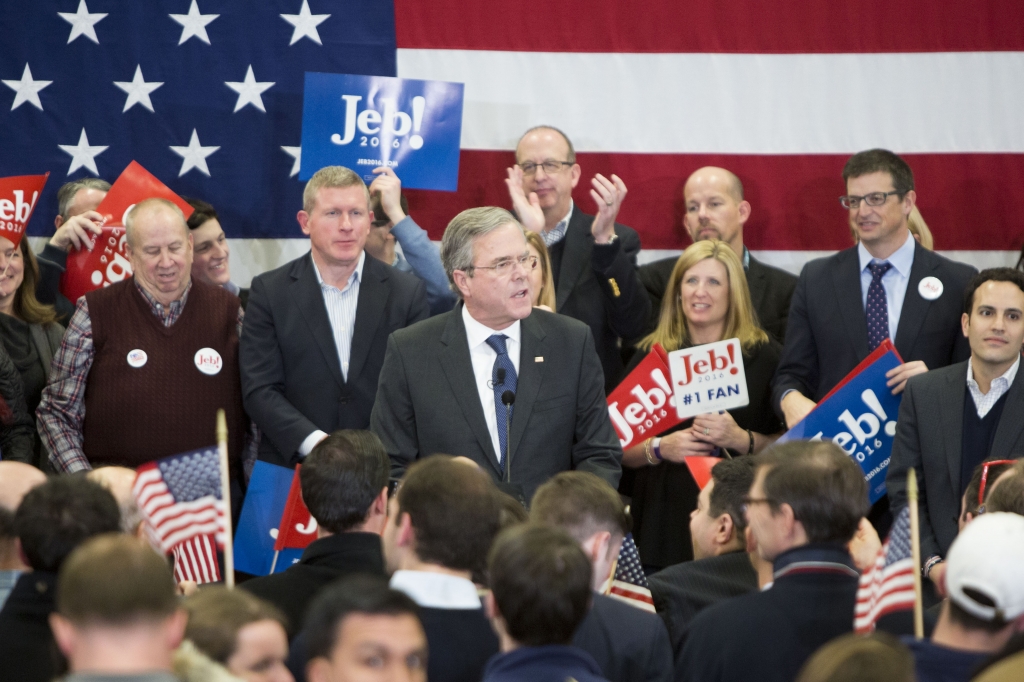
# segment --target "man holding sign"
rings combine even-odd
[[[945,566],[942,562],[958,532],[959,503],[976,466],[986,460],[1017,459],[1024,454],[1024,380],[1017,382],[1024,338],[1024,273],[1007,267],[984,270],[971,281],[965,294],[961,333],[970,341],[971,359],[930,373],[908,382],[900,408],[895,439],[886,482],[894,510],[906,504],[906,473],[913,466],[922,480],[919,495],[922,558],[924,571],[941,591]]]
[[[71,473],[105,463],[133,467],[158,458],[207,446],[213,437],[216,409],[227,411],[231,468],[237,476],[246,423],[241,400],[237,355],[242,314],[238,298],[221,288],[191,281],[192,240],[179,205],[166,199],[145,199],[128,212],[126,222],[127,254],[135,275],[86,295],[79,300],[64,340],[53,361],[50,378],[37,411],[40,433],[56,471]]]

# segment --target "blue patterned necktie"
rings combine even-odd
[[[868,267],[873,277],[868,288],[866,305],[865,309],[868,334],[868,341],[869,351],[876,349],[884,340],[890,337],[889,330],[889,318],[886,292],[881,280],[884,275],[893,267],[888,261],[880,263],[869,263]]]
[[[511,421],[511,416],[514,406],[507,407],[503,404],[501,396],[507,389],[515,393],[517,389],[517,374],[506,348],[506,336],[502,334],[496,334],[489,337],[486,342],[497,354],[492,370],[492,383],[494,395],[498,436],[500,451],[497,455],[501,471],[505,470],[505,457],[508,450],[508,426]],[[504,370],[504,380],[499,382],[499,369]]]

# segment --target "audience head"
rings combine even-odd
[[[292,675],[285,666],[288,653],[288,642],[285,626],[285,617],[277,608],[243,590],[232,590],[219,586],[209,586],[192,595],[183,604],[188,616],[188,620],[184,636],[209,658],[225,666],[230,673],[248,682],[293,682]]]
[[[334,583],[316,598],[306,619],[305,630],[309,635],[306,677],[309,682],[354,682],[368,680],[405,680],[425,682],[427,666],[427,641],[419,619],[417,605],[405,594],[389,588],[385,580],[376,576],[358,575],[344,578]]]
[[[838,637],[817,650],[805,664],[795,682],[875,682],[879,680],[890,682],[916,682],[915,662],[910,650],[895,637],[885,632],[879,631],[867,636],[850,634]]]
[[[425,564],[437,565],[452,571],[463,572],[467,578],[483,570],[490,546],[499,529],[501,507],[494,485],[488,475],[477,468],[465,465],[446,455],[435,455],[418,461],[410,466],[397,492],[390,502],[390,512],[383,536],[384,552],[389,572],[402,569],[418,570]]]
[[[907,219],[916,202],[913,174],[908,164],[901,158],[890,151],[882,149],[873,149],[855,154],[846,163],[842,175],[846,185],[846,195],[840,199],[848,209],[850,228],[861,243],[876,257],[887,257],[904,243],[908,233]]]
[[[24,554],[33,570],[40,571],[57,572],[64,561],[73,550],[92,536],[120,532],[120,515],[117,503],[108,490],[83,476],[72,475],[52,478],[30,490],[25,496],[15,513],[14,526]]]
[[[319,536],[354,531],[380,532],[386,520],[387,508],[387,489],[390,472],[390,461],[382,443],[373,432],[362,430],[340,430],[333,433],[316,445],[303,462],[299,473],[303,500],[319,527]]]
[[[989,634],[993,651],[998,650],[1013,633],[1024,630],[1024,517],[1016,514],[995,512],[983,514],[969,524],[955,539],[948,553],[945,583],[949,598],[939,624],[945,620],[962,631],[972,631]]]
[[[1011,467],[1015,460],[988,460],[976,466],[962,498],[961,505],[961,513],[958,519],[959,531],[962,531],[964,527],[980,513],[1000,476]]]
[[[389,265],[394,262],[395,238],[391,233],[394,224],[382,206],[381,192],[374,192],[371,201],[371,209],[373,218],[365,245],[366,252],[371,256]],[[405,195],[401,193],[399,201],[403,213],[408,214],[408,203]]]
[[[187,224],[193,239],[193,259],[191,273],[193,278],[214,286],[222,286],[230,280],[230,267],[229,263],[230,247],[219,220],[218,213],[212,205],[205,201],[195,198],[185,198],[185,200],[194,210],[187,220]]]
[[[12,461],[0,461],[0,570],[25,570],[29,567],[23,563],[18,548],[17,534],[14,527],[14,518],[15,512],[27,492],[46,481],[45,475],[38,469],[28,464]]]
[[[767,335],[758,325],[740,259],[726,243],[713,238],[693,243],[681,254],[671,274],[662,305],[659,322],[655,331],[640,342],[642,348],[649,349],[657,342],[670,351],[694,345],[694,335],[701,336],[703,331],[721,328],[720,339],[738,338],[745,351],[767,341]]]
[[[495,207],[480,207],[466,210],[457,215],[448,225],[442,239],[440,255],[452,289],[465,303],[467,309],[474,319],[492,329],[500,330],[529,315],[532,309],[529,281],[529,272],[533,263],[522,226],[507,210]]]
[[[832,442],[792,441],[775,447],[760,459],[746,505],[747,519],[762,558],[772,561],[783,552],[808,543],[831,543],[844,546],[853,538],[861,519],[869,510],[867,488],[862,471],[852,459]]]
[[[617,491],[594,473],[579,471],[566,471],[558,474],[537,489],[531,503],[530,517],[533,522],[565,531],[582,547],[593,567],[593,588],[598,591],[610,576],[625,536],[632,528],[632,519]]]
[[[560,220],[568,213],[572,200],[572,192],[580,180],[581,173],[571,141],[562,131],[550,126],[543,125],[528,129],[516,145],[516,163],[523,172],[523,189],[528,198],[532,192],[536,194],[545,216]]]
[[[743,510],[744,499],[749,494],[757,462],[752,456],[720,461],[711,469],[712,478],[699,494],[696,507],[690,515],[690,531],[695,560],[737,551],[743,551],[746,546],[745,534],[747,523]]]
[[[358,174],[343,166],[327,166],[317,171],[307,182],[303,194],[303,209],[298,212],[297,219],[304,234],[310,237],[314,258],[324,267],[354,267],[363,251],[371,225],[373,215],[370,209],[370,196],[367,186]]]
[[[125,220],[126,236],[126,252],[132,265],[134,278],[141,287],[160,302],[166,304],[179,298],[190,282],[193,253],[193,237],[189,232],[182,210],[174,203],[162,198],[152,198],[141,201],[128,212]]]
[[[166,560],[141,541],[123,534],[110,534],[93,538],[83,544],[70,555],[60,571],[56,594],[56,612],[50,616],[50,623],[55,639],[68,660],[72,671],[135,673],[169,668],[172,652],[180,644],[185,624],[185,614],[179,610],[173,577]]]
[[[971,361],[974,372],[989,370],[998,372],[992,377],[1001,375],[1020,355],[1024,341],[1024,272],[1011,268],[991,268],[978,273],[970,282],[964,292],[964,312],[962,316],[962,332],[969,341],[972,355]]]
[[[137,472],[129,468],[117,466],[107,466],[94,469],[87,474],[87,478],[101,485],[112,493],[119,506],[122,532],[136,536],[141,537],[144,531],[143,527],[144,517],[132,492]]]
[[[738,256],[743,250],[743,226],[750,216],[751,210],[750,204],[744,200],[743,184],[738,177],[726,169],[708,166],[698,169],[687,180],[683,190],[684,206],[684,225],[694,242],[707,239],[716,239],[726,242]]]
[[[539,233],[527,231],[526,237],[530,254],[537,260],[537,266],[532,268],[529,272],[529,281],[532,301],[534,306],[545,306],[554,312],[556,307],[555,287],[549,253],[547,247]]]
[[[487,596],[488,611],[504,651],[523,646],[566,645],[570,643],[576,630],[587,614],[592,596],[592,568],[589,560],[574,538],[561,529],[533,524],[522,524],[503,530],[491,550],[488,563],[492,592]]]
[[[96,209],[105,197],[111,186],[108,182],[98,178],[86,177],[63,184],[57,193],[58,205],[58,214],[55,220],[55,227],[58,228],[70,218],[92,210]]]
[[[986,500],[985,507],[987,512],[1007,512],[1024,516],[1024,465],[1019,460],[1016,464],[991,479],[991,492]]]
[[[48,325],[56,321],[57,317],[54,307],[40,303],[36,297],[35,291],[40,278],[38,262],[27,240],[23,238],[17,246],[5,237],[0,237],[0,263],[4,268],[0,273],[0,312],[10,315],[29,324]]]

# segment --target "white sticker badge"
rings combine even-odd
[[[197,368],[206,375],[215,375],[219,373],[223,366],[223,361],[221,355],[214,349],[206,347],[197,351],[194,357],[194,361]]]
[[[127,361],[130,366],[134,368],[140,368],[145,365],[148,360],[148,356],[144,350],[138,349],[132,349],[127,355]]]
[[[942,295],[944,288],[942,282],[936,277],[930,276],[922,279],[919,284],[918,290],[922,298],[930,301],[938,299]]]

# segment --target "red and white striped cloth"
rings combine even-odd
[[[854,630],[860,634],[867,634],[873,631],[877,620],[884,615],[896,611],[913,609],[915,600],[914,577],[915,567],[912,556],[909,507],[904,507],[895,522],[886,541],[880,550],[874,564],[861,575],[854,614]]]

